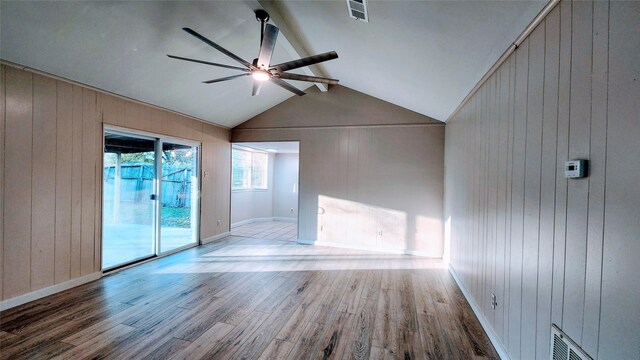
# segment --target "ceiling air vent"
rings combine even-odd
[[[367,9],[366,0],[346,0],[348,7],[349,16],[352,18],[363,21],[368,22],[368,16]]]
[[[555,325],[552,325],[552,338],[550,360],[594,360],[589,356],[583,350]]]

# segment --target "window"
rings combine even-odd
[[[232,148],[232,190],[249,190],[254,189],[267,190],[267,185],[268,159],[268,154],[263,152],[251,151],[236,148]]]

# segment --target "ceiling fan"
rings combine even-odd
[[[258,57],[250,63],[210,40],[204,36],[189,28],[185,27],[183,30],[244,66],[240,67],[171,55],[166,55],[171,58],[242,71],[241,74],[205,81],[203,83],[208,84],[230,80],[251,75],[253,79],[253,85],[252,96],[258,95],[264,82],[269,81],[301,97],[305,93],[282,79],[331,84],[337,84],[339,80],[333,79],[285,72],[287,71],[338,58],[337,52],[333,51],[275,65],[270,64],[279,30],[276,26],[267,23],[270,15],[264,10],[255,11],[256,19],[261,22],[261,34],[260,51]]]

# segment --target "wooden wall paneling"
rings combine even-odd
[[[32,113],[33,101],[32,74],[12,67],[6,67],[5,79],[6,83],[5,152],[5,167],[13,170],[5,172],[4,183],[4,208],[12,210],[4,213],[4,232],[9,236],[5,236],[3,245],[4,265],[3,297],[7,299],[30,291],[31,253],[31,221],[32,209],[31,205],[32,157],[32,146],[33,134]]]
[[[183,123],[181,117],[175,114],[171,113],[167,114],[168,113],[163,112],[162,117],[162,130],[159,132],[162,134],[174,133],[177,137],[185,137],[185,131]]]
[[[127,127],[130,126],[128,121],[127,114],[127,103],[128,102],[123,99],[119,98],[116,99],[117,105],[117,114],[118,114],[116,123],[115,125],[123,127]],[[160,112],[159,109],[158,112]]]
[[[488,132],[490,119],[489,115],[491,88],[491,80],[485,89],[481,98],[481,120],[480,124],[481,128],[480,138],[481,154],[480,172],[479,177],[480,182],[479,203],[480,220],[479,233],[479,243],[480,253],[484,255],[480,258],[477,277],[478,285],[478,293],[480,306],[485,310],[488,305],[486,298],[486,289],[489,263],[490,259],[488,258],[487,219],[488,212],[487,208],[488,204],[487,200],[488,174],[488,150],[490,146],[488,139]]]
[[[101,93],[96,93],[95,98],[95,128],[94,132],[95,140],[95,152],[96,164],[94,168],[95,177],[94,179],[95,185],[94,206],[94,253],[93,268],[94,272],[100,271],[102,267],[101,265],[102,243],[102,196],[103,194],[102,189],[104,168],[103,164],[104,154],[103,113],[102,98]]]
[[[488,146],[486,139],[487,107],[487,96],[489,92],[489,85],[483,89],[479,101],[479,105],[480,109],[478,126],[479,128],[477,141],[479,146],[478,179],[478,187],[476,195],[477,199],[477,217],[478,221],[477,232],[477,245],[478,253],[484,255],[478,258],[474,274],[477,294],[480,306],[483,308],[486,301],[484,294],[484,278],[486,274],[485,269],[487,259],[486,256],[486,238],[485,234],[486,222],[486,161],[486,150]]]
[[[542,132],[542,152],[541,156],[539,238],[537,290],[536,341],[536,357],[541,358],[547,358],[550,347],[551,309],[551,295],[553,272],[553,245],[555,209],[556,178],[557,174],[556,158],[557,154],[558,108],[559,36],[559,7],[556,7],[546,18],[543,26],[545,26],[544,73]]]
[[[72,164],[71,185],[72,189],[71,194],[72,203],[71,210],[71,239],[70,264],[71,278],[75,278],[81,276],[81,253],[82,231],[82,171],[83,157],[88,156],[83,153],[82,141],[83,137],[83,88],[74,84],[72,87],[72,135],[73,139],[72,144]]]
[[[471,238],[471,246],[473,253],[479,253],[479,228],[480,224],[479,201],[479,191],[480,157],[481,153],[480,146],[480,119],[482,100],[481,92],[474,102],[474,107],[476,116],[473,120],[473,129],[471,133],[472,139],[474,146],[477,150],[471,153],[474,159],[471,176],[474,179],[472,183],[473,186],[471,198],[471,209],[470,218],[472,219]],[[468,273],[470,280],[472,292],[476,298],[480,299],[478,295],[478,276],[480,275],[477,270],[481,259],[472,259]]]
[[[202,134],[205,124],[202,122],[190,119],[189,118],[191,125],[191,131],[193,140],[197,140],[201,141],[202,139]]]
[[[339,129],[337,135],[339,144],[337,145],[338,149],[338,153],[336,154],[337,166],[338,185],[335,195],[337,198],[348,199],[349,169],[349,162],[350,132],[348,129]],[[333,230],[338,238],[346,238],[347,234],[347,228],[335,225],[337,228]],[[334,224],[342,219],[333,218]]]
[[[82,204],[80,258],[81,275],[86,275],[94,272],[94,232],[95,220],[94,216],[96,191],[95,186],[95,170],[97,154],[95,152],[96,110],[96,93],[88,89],[82,89],[82,128],[83,132],[82,141],[82,151],[83,155],[82,159],[81,192]]]
[[[490,242],[489,252],[490,265],[489,285],[485,294],[487,298],[487,308],[491,325],[495,328],[496,311],[491,308],[491,294],[497,294],[496,272],[498,267],[497,262],[498,245],[497,232],[498,191],[499,177],[498,170],[500,141],[499,140],[499,105],[498,107],[500,85],[499,80],[499,71],[492,76],[492,83],[491,100],[490,104],[491,108],[489,128],[489,143],[491,148],[489,153],[488,180],[489,189],[488,196],[489,209],[488,220],[488,231]]]
[[[123,101],[124,105],[124,117],[122,120],[123,126],[134,129],[139,130],[146,130],[142,128],[139,120],[139,110],[141,106],[137,103],[127,101]]]
[[[371,153],[371,130],[366,128],[358,130],[358,163],[357,174],[358,181],[357,190],[357,194],[354,200],[358,204],[364,207],[364,211],[360,209],[360,232],[363,245],[372,247],[376,246],[376,242],[377,238],[376,234],[375,211],[373,208],[377,204],[372,204],[367,200],[372,199],[370,191],[370,180],[371,172],[370,168],[372,164]],[[327,159],[324,159],[325,169],[330,170],[331,165]],[[317,152],[322,153],[319,147]],[[378,176],[384,176],[382,173]]]
[[[496,242],[494,286],[495,294],[499,303],[495,310],[493,326],[494,330],[500,337],[504,337],[504,284],[506,265],[505,267],[504,262],[506,243],[505,225],[506,217],[506,166],[507,156],[508,122],[509,70],[508,64],[503,64],[497,72],[497,97],[496,102],[497,112],[495,121],[497,125],[496,142],[497,142],[496,187],[496,217],[495,238]]]
[[[500,115],[499,99],[500,91],[499,73],[494,74],[491,106],[492,106],[490,129],[490,138],[489,143],[491,147],[490,157],[489,178],[489,200],[490,206],[489,221],[491,245],[489,255],[491,259],[490,291],[486,293],[488,307],[491,308],[491,324],[495,328],[495,322],[496,312],[491,306],[491,294],[497,294],[497,271],[498,265],[497,260],[497,256],[499,244],[497,234],[498,220],[497,222],[498,200],[498,193],[499,175],[498,171],[500,143],[499,115]]]
[[[31,292],[54,284],[55,224],[56,152],[56,85],[55,80],[39,75],[33,75],[33,127],[32,160],[32,183],[31,250]]]
[[[138,111],[138,124],[140,128],[141,129],[145,131],[152,131],[151,111],[151,107],[144,105],[140,105]]]
[[[504,262],[505,270],[505,287],[503,304],[504,328],[505,337],[503,341],[504,347],[508,346],[510,318],[509,306],[510,302],[511,286],[511,268],[510,264],[512,243],[511,232],[512,232],[513,204],[513,174],[514,162],[513,164],[514,148],[515,104],[516,78],[516,56],[511,56],[509,60],[509,81],[508,114],[507,164],[506,187],[506,203],[507,205],[505,217],[505,235],[508,240],[505,247],[505,258]]]
[[[72,85],[62,81],[56,81],[56,120],[55,183],[55,233],[54,256],[54,280],[56,284],[69,280],[71,276],[70,272],[71,252],[71,213],[72,185],[73,115],[72,109],[73,105]]]
[[[215,139],[206,128],[204,131],[201,152],[201,187],[200,210],[201,215],[200,230],[200,238],[205,239],[217,234],[217,219],[216,202],[217,198],[216,183],[215,179],[218,175],[218,171],[216,164]]]
[[[590,155],[589,194],[586,261],[584,315],[582,337],[582,347],[590,354],[596,355],[600,320],[602,259],[602,251],[604,231],[604,216],[606,160],[607,93],[608,55],[608,28],[609,6],[607,2],[593,2],[593,27],[592,31],[593,45],[593,58],[591,83],[591,114]]]
[[[3,298],[4,268],[3,269],[4,245],[4,189],[5,177],[4,179],[5,159],[5,102],[6,98],[5,87],[5,66],[0,64],[0,183],[0,250],[2,250],[2,254],[0,254],[0,300],[4,299]]]
[[[584,312],[585,280],[587,231],[588,195],[590,178],[568,181],[567,228],[565,263],[565,291],[563,319],[563,330],[579,344],[582,336],[582,324]],[[591,94],[592,36],[592,4],[587,2],[574,1],[572,15],[573,19],[572,34],[570,116],[569,159],[585,159],[589,158]]]
[[[314,164],[322,175],[318,184],[320,192],[318,195],[326,197],[341,198],[335,192],[336,187],[335,178],[337,175],[337,171],[331,169],[332,162],[335,161],[337,142],[339,139],[339,132],[332,129],[324,129],[322,131],[324,142],[323,158]],[[340,216],[345,216],[339,214],[333,209],[325,209],[324,214],[317,215],[318,221],[318,225],[322,227],[322,231],[319,231],[318,236],[327,241],[337,241],[343,238],[338,235],[340,227],[336,222]],[[318,207],[324,207],[323,204],[318,197]]]
[[[466,171],[468,179],[466,185],[467,192],[465,218],[466,222],[465,226],[466,230],[466,247],[473,250],[474,238],[474,223],[473,219],[474,209],[474,198],[475,188],[474,183],[471,179],[475,177],[475,152],[470,150],[475,146],[474,140],[475,138],[475,124],[471,118],[468,121],[473,122],[463,129],[465,136],[467,148],[465,152],[467,162]],[[473,265],[473,261],[460,261],[460,270],[465,281],[469,286],[469,291],[473,292],[473,283],[471,273]],[[473,98],[469,105],[470,111],[475,110],[475,106],[477,98]],[[467,254],[461,254],[462,257]]]
[[[118,106],[116,98],[107,94],[99,94],[101,100],[100,102],[101,106],[102,122],[105,124],[116,124],[118,120],[117,121],[118,113]]]
[[[217,209],[216,211],[217,217],[221,222],[220,226],[216,232],[218,234],[229,230],[230,219],[230,215],[229,211],[230,207],[230,198],[231,160],[231,148],[227,134],[225,139],[220,136],[220,131],[218,129],[216,139],[216,153],[218,157],[218,161],[216,167],[221,175],[215,179],[217,185],[216,192],[217,193],[216,198],[218,199],[216,202]]]
[[[559,5],[560,17],[560,37],[558,105],[557,165],[555,211],[555,215],[553,273],[551,322],[561,327],[563,323],[565,263],[567,222],[568,182],[564,175],[564,164],[569,158],[569,118],[570,114],[571,78],[572,18],[572,2],[563,0]]]
[[[306,190],[308,188],[312,188],[313,180],[309,176],[307,171],[301,171],[299,175],[300,189],[300,213],[301,215],[298,222],[299,230],[299,236],[305,240],[314,240],[317,229],[314,224],[316,224],[310,220],[310,217],[316,217],[318,212],[317,207],[314,212],[314,203]],[[301,169],[303,169],[301,164],[313,164],[313,140],[303,136],[301,139],[300,148],[300,159]]]
[[[349,135],[348,170],[348,178],[347,195],[346,199],[353,200],[357,198],[358,188],[358,165],[359,153],[358,138],[358,129],[352,129],[348,129]],[[359,243],[360,243],[359,233],[361,225],[359,219],[354,219],[352,225],[347,230],[347,239],[353,239]],[[315,146],[306,148],[317,154],[317,150],[315,147],[316,138],[307,140]],[[346,203],[345,206],[347,207],[349,212],[354,211],[352,203]],[[314,180],[309,179],[310,185],[314,188],[316,188]]]
[[[522,270],[522,293],[521,358],[535,358],[535,342],[531,340],[536,338],[538,263],[540,215],[541,165],[543,114],[543,94],[545,43],[545,29],[543,24],[535,29],[529,38],[529,67],[528,71],[526,143],[525,156],[524,202]]]
[[[640,263],[637,256],[640,252],[638,237],[640,233],[640,193],[638,189],[640,149],[640,97],[640,63],[638,57],[640,46],[640,20],[640,1],[622,2],[612,1],[610,5],[609,24],[608,89],[606,159],[605,211],[601,304],[601,314],[598,353],[598,359],[637,359],[640,340],[640,307],[638,303],[640,296],[640,287],[636,276],[640,271]],[[601,53],[594,57],[598,66],[595,79],[601,80],[600,67]],[[599,32],[602,23],[599,19],[596,23]],[[601,109],[597,107],[596,114],[600,114]],[[595,44],[602,45],[598,39]],[[603,104],[599,101],[593,104]],[[596,13],[601,13],[599,8]]]
[[[510,266],[509,325],[508,346],[509,352],[513,354],[520,354],[520,340],[522,305],[522,273],[523,243],[523,213],[524,209],[526,144],[527,124],[526,120],[527,114],[527,96],[529,41],[527,38],[516,51],[516,71],[515,92],[513,157],[512,190],[511,243]]]
[[[477,235],[477,243],[478,253],[484,255],[478,259],[476,266],[476,273],[474,277],[477,284],[478,304],[484,309],[486,305],[485,292],[485,280],[487,263],[486,250],[486,201],[487,151],[488,147],[487,138],[488,108],[488,96],[490,92],[490,84],[482,91],[479,103],[480,109],[478,126],[479,126],[478,140],[479,150],[478,178],[477,207],[478,220]]]

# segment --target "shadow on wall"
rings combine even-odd
[[[442,241],[443,229],[441,220],[419,215],[408,214],[403,211],[322,195],[318,195],[318,207],[316,241],[323,244],[329,244],[338,246],[362,248],[371,250],[395,252],[408,252],[420,255],[439,258],[443,256],[444,246]]]

